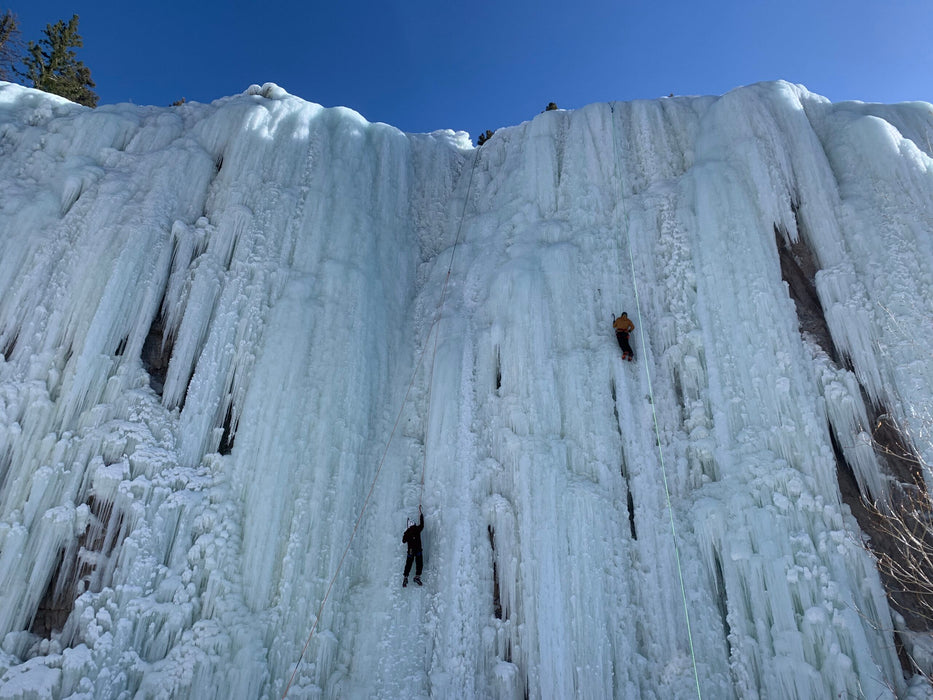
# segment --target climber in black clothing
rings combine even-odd
[[[421,536],[421,532],[424,527],[424,518],[421,506],[419,506],[420,524],[415,524],[414,520],[408,519],[408,526],[402,538],[402,543],[407,545],[408,548],[404,572],[403,587],[407,586],[408,582],[408,577],[414,560],[416,566],[416,570],[414,582],[421,587],[422,583],[420,576],[422,571],[423,559]]]

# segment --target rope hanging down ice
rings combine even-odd
[[[387,456],[388,451],[398,427],[406,404],[416,377],[423,361],[428,343],[426,342],[422,348],[401,404],[394,424],[387,441],[372,482],[350,536],[321,602],[311,629],[290,677],[281,696],[283,700],[287,695],[312,639],[326,603],[339,574],[350,547],[365,513]],[[454,244],[451,251],[451,256],[440,300],[435,311],[435,315],[428,333],[428,340],[434,331],[434,341],[431,368],[428,377],[428,409],[425,422],[430,414],[430,400],[433,381],[434,360],[437,350],[437,335],[436,328],[439,322],[446,297],[455,252],[460,239],[466,207],[469,197],[479,152],[475,149],[466,193]],[[422,505],[426,464],[427,436],[425,442],[425,453],[421,478],[421,490],[419,496],[419,510]]]
[[[619,200],[625,233],[630,265],[642,351],[643,365],[645,370],[652,411],[652,415],[670,524],[673,547],[682,596],[688,639],[698,698],[702,699],[696,658],[683,572],[677,542],[677,535],[663,452],[650,371],[647,359],[647,344],[641,310],[634,257],[629,233],[628,218],[624,203],[624,196],[620,196]],[[616,177],[621,182],[621,177],[618,167],[620,153],[617,141],[614,119],[609,123],[613,138],[614,152],[617,156],[615,162]],[[610,112],[614,117],[614,106],[610,103]]]
[[[445,302],[455,254],[461,235],[465,214],[466,207],[468,202],[479,151],[478,148],[475,153],[456,235],[451,251],[451,255],[439,304],[438,304],[432,326],[433,330],[439,322]],[[439,333],[435,331],[431,364],[429,372],[426,426],[430,415],[433,390],[433,378],[438,342]],[[425,433],[425,443],[419,500],[419,509],[422,503],[424,487],[427,455],[427,442],[428,436],[426,428]]]

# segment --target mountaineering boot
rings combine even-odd
[[[421,576],[415,576],[413,580],[418,586],[422,586],[423,585],[421,580],[420,577]]]
[[[403,579],[403,582],[402,587],[407,587],[408,583],[408,578],[406,575]]]

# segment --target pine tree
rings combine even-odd
[[[77,59],[74,48],[83,46],[83,41],[77,30],[79,17],[76,13],[66,25],[61,19],[53,26],[48,24],[44,30],[45,38],[38,43],[29,42],[27,55],[23,60],[26,70],[22,75],[32,81],[35,88],[64,97],[75,102],[92,107],[97,105],[98,97],[92,89],[96,84],[92,81],[89,68]]]
[[[6,10],[0,18],[0,80],[11,81],[17,76],[13,65],[19,58],[21,47],[19,36],[17,17],[10,10]]]

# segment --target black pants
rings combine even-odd
[[[634,353],[629,343],[629,333],[624,331],[616,331],[616,335],[618,343],[623,353],[633,356]]]
[[[407,554],[404,572],[404,576],[407,578],[411,570],[413,561],[416,563],[416,577],[421,577],[423,562],[422,550],[416,553],[410,552]]]

